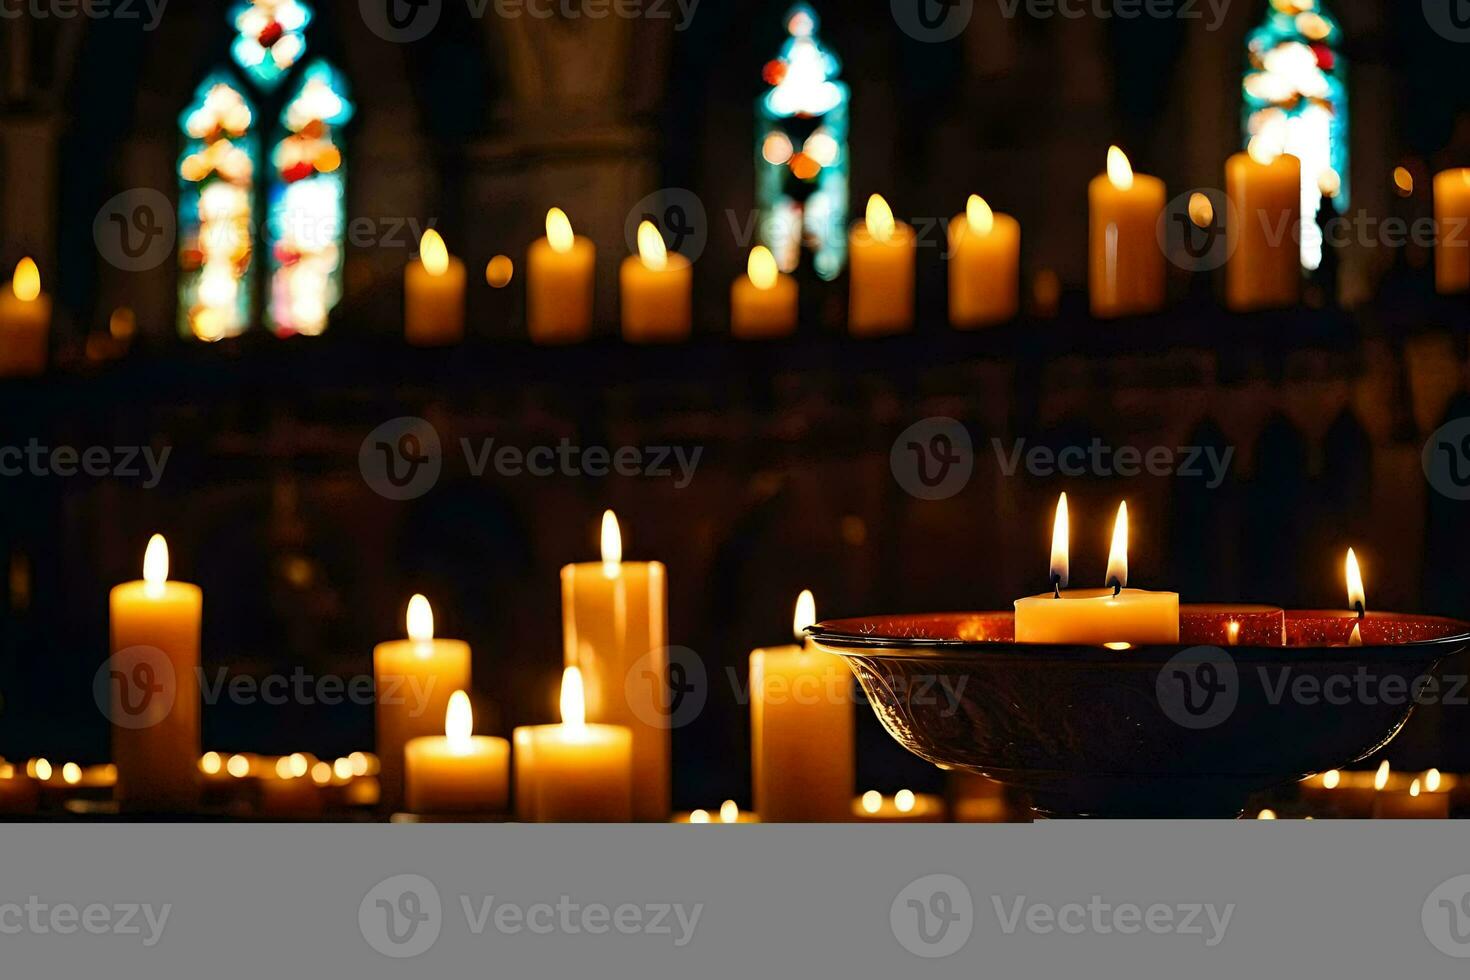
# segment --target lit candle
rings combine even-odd
[[[1109,555],[1106,588],[1063,591],[1069,576],[1068,513],[1065,494],[1060,495],[1053,531],[1051,575],[1054,587],[1052,592],[1015,601],[1015,638],[1019,642],[1087,645],[1176,643],[1180,637],[1178,593],[1154,592],[1125,588],[1128,576],[1127,553],[1128,521],[1126,503],[1120,505]]]
[[[448,253],[445,243],[437,231],[429,228],[422,236],[418,258],[409,262],[405,272],[405,337],[409,343],[418,346],[437,346],[458,343],[463,339],[466,274],[464,262]]]
[[[528,328],[531,339],[539,343],[566,343],[584,340],[589,334],[592,326],[596,250],[591,240],[574,234],[568,216],[559,208],[552,207],[546,214],[546,236],[532,243],[527,258],[527,310]]]
[[[450,698],[445,717],[445,735],[418,737],[407,742],[405,753],[406,807],[410,812],[424,814],[471,813],[502,814],[508,810],[509,744],[504,738],[473,735],[473,708],[465,691],[456,691]]]
[[[1271,155],[1258,136],[1250,142],[1248,151],[1232,155],[1226,163],[1226,193],[1234,208],[1227,221],[1228,260],[1225,279],[1226,304],[1231,310],[1240,311],[1287,307],[1298,303],[1302,273],[1300,253],[1301,161],[1291,154]]]
[[[625,258],[620,269],[623,337],[630,342],[667,342],[687,339],[691,332],[692,316],[692,267],[690,261],[677,253],[669,254],[658,230],[652,223],[645,221],[638,226],[638,255]]]
[[[1089,252],[1090,304],[1094,317],[1114,317],[1154,312],[1162,307],[1165,294],[1165,256],[1157,237],[1158,223],[1165,207],[1165,186],[1158,178],[1134,173],[1124,152],[1114,145],[1109,151],[1106,174],[1094,178],[1089,185],[1090,226]]]
[[[627,727],[586,723],[583,681],[579,668],[570,665],[564,671],[561,695],[562,724],[524,727],[515,729],[517,789],[525,797],[516,801],[519,818],[541,822],[628,822],[634,817],[633,734]],[[529,749],[522,755],[522,745]]]
[[[458,640],[435,638],[432,608],[425,597],[416,594],[409,602],[406,620],[408,639],[379,643],[373,653],[376,700],[377,753],[381,761],[381,776],[384,804],[397,808],[403,800],[404,749],[409,739],[439,734],[453,691],[470,689],[471,653],[468,644]]]
[[[809,648],[804,630],[816,621],[814,598],[805,590],[797,601],[793,625],[798,644],[753,650],[750,656],[750,688],[752,732],[752,772],[755,808],[764,822],[831,822],[849,819],[854,780],[854,721],[850,671],[836,656]]]
[[[1423,778],[1413,778],[1407,791],[1386,788],[1377,794],[1374,805],[1373,814],[1374,819],[1448,819],[1450,795],[1441,788],[1431,791],[1425,790]]]
[[[725,800],[713,816],[706,809],[697,809],[688,813],[677,814],[671,822],[685,824],[715,824],[728,825],[761,823],[756,813],[741,810],[734,800]]]
[[[871,789],[852,802],[851,813],[858,822],[884,823],[943,823],[947,814],[943,798],[928,794],[915,794],[911,790],[901,789],[890,799]]]
[[[881,195],[874,194],[869,198],[864,221],[853,226],[849,236],[850,268],[849,330],[855,336],[874,336],[905,332],[912,327],[914,312],[914,288],[916,237],[913,228],[895,219],[889,206]]]
[[[949,313],[951,324],[959,328],[972,328],[1006,321],[1015,317],[1019,308],[1020,274],[1020,226],[1014,217],[994,212],[980,196],[971,194],[964,214],[953,218],[949,227]]]
[[[196,585],[168,580],[169,556],[164,537],[154,534],[146,548],[142,580],[117,585],[110,593],[111,657],[109,662],[113,760],[118,770],[118,800],[129,809],[159,811],[185,810],[197,805],[199,786],[197,764],[200,754],[200,711],[199,678],[202,592]]]
[[[9,288],[0,291],[0,377],[40,376],[45,370],[52,313],[51,297],[41,291],[41,281],[35,261],[27,257],[19,261]]]
[[[747,274],[736,279],[731,288],[731,327],[733,336],[744,339],[756,339],[786,336],[796,329],[798,314],[798,293],[795,279],[779,272],[774,256],[764,245],[756,245],[748,257]]]
[[[667,591],[665,566],[659,562],[624,562],[621,531],[613,511],[605,511],[601,527],[601,561],[565,565],[561,571],[565,666],[578,666],[585,682],[587,718],[595,722],[619,725],[632,732],[634,768],[634,816],[639,821],[666,822],[670,812],[671,776],[671,725],[669,719],[669,667],[667,645]]]
[[[310,777],[312,760],[302,752],[276,759],[273,771],[262,773],[258,782],[261,816],[274,819],[307,819],[320,816],[324,803],[321,787]]]
[[[1470,167],[1443,171],[1435,176],[1433,186],[1435,219],[1437,231],[1436,250],[1436,281],[1438,292],[1448,295],[1470,291]]]

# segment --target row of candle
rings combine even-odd
[[[1470,804],[1470,779],[1444,774],[1435,768],[1416,776],[1392,772],[1388,761],[1384,760],[1375,771],[1331,771],[1312,777],[1301,784],[1301,792],[1304,802],[1332,815],[1354,818],[1395,819],[1443,819],[1448,817],[1452,808]]]

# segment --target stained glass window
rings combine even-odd
[[[1265,22],[1248,36],[1248,63],[1244,78],[1244,126],[1246,142],[1256,140],[1270,153],[1291,153],[1302,161],[1302,262],[1307,269],[1316,269],[1322,261],[1322,237],[1316,219],[1322,204],[1322,185],[1338,187],[1337,202],[1340,209],[1347,206],[1349,187],[1349,118],[1347,98],[1347,66],[1341,52],[1342,32],[1340,25],[1319,0],[1272,0]]]
[[[234,7],[229,16],[238,34],[229,51],[239,72],[223,68],[210,77],[180,121],[186,144],[180,163],[180,330],[186,335],[210,341],[237,335],[262,318],[278,336],[322,334],[341,295],[346,226],[344,126],[354,114],[344,79],[321,58],[303,67],[307,30],[314,15],[304,0],[252,0]],[[277,120],[268,159],[262,159],[262,130],[274,116]],[[257,296],[257,265],[266,265],[264,296]],[[260,199],[268,203],[265,215],[256,205]]]
[[[241,333],[249,323],[252,291],[252,227],[255,217],[254,181],[258,151],[254,111],[247,97],[227,76],[215,75],[204,82],[180,122],[187,141],[180,162],[180,332],[211,341]]]
[[[276,86],[284,76],[304,55],[306,48],[305,31],[312,19],[311,9],[299,0],[250,0],[234,8],[231,15],[237,36],[230,50],[237,64],[255,83],[268,90]]]
[[[270,202],[271,267],[268,306],[269,324],[278,335],[319,334],[325,329],[328,313],[341,296],[345,211],[345,172],[338,128],[349,120],[354,110],[339,74],[322,61],[309,66],[281,114],[282,135],[276,141],[271,160],[272,183]]]
[[[764,66],[763,77],[769,87],[757,104],[756,164],[759,241],[771,250],[782,272],[795,271],[803,251],[811,251],[816,272],[822,279],[835,279],[846,263],[848,204],[848,87],[838,79],[841,61],[818,38],[818,19],[811,7],[803,3],[793,7],[786,17],[787,39],[777,57]]]

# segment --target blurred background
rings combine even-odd
[[[785,641],[797,592],[813,588],[821,616],[1003,606],[1045,588],[1051,511],[1061,489],[1072,498],[1074,585],[1100,584],[1114,509],[1126,497],[1132,516],[1132,584],[1181,591],[1185,601],[1256,600],[1291,606],[1343,606],[1342,552],[1358,549],[1372,608],[1470,616],[1467,506],[1432,489],[1420,464],[1431,431],[1469,412],[1465,301],[1434,297],[1429,248],[1359,240],[1334,251],[1301,310],[1235,317],[1219,312],[1210,275],[1174,273],[1169,313],[1099,324],[1085,318],[1086,188],[1114,142],[1175,193],[1221,186],[1224,158],[1242,148],[1249,39],[1273,13],[1319,13],[1319,4],[1245,0],[1197,6],[1199,17],[1006,16],[1006,3],[975,2],[966,29],[944,41],[904,28],[888,4],[813,3],[816,31],[848,87],[844,176],[855,214],[875,191],[916,226],[949,219],[976,192],[1022,223],[1025,317],[977,335],[948,329],[939,232],[919,250],[919,324],[912,336],[864,343],[842,336],[845,276],[802,269],[803,325],[790,341],[744,346],[728,340],[728,284],[744,267],[766,153],[757,110],[791,30],[790,3],[716,0],[639,17],[510,16],[447,0],[422,38],[396,39],[366,4],[315,2],[296,56],[277,72],[239,45],[238,10],[220,2],[169,3],[158,17],[6,16],[0,35],[0,268],[33,256],[56,307],[49,375],[0,385],[2,444],[168,448],[164,478],[17,476],[0,482],[0,755],[106,759],[108,726],[92,702],[91,678],[107,653],[107,588],[137,576],[149,534],[168,535],[176,576],[205,588],[205,669],[350,675],[370,672],[373,643],[400,636],[410,593],[431,597],[441,633],[472,643],[481,732],[552,719],[561,664],[558,567],[595,558],[601,511],[617,510],[629,559],[662,559],[670,568],[670,641],[698,652],[711,680],[707,708],[675,736],[675,808],[749,796],[748,707],[740,702],[750,648]],[[330,129],[344,221],[363,219],[331,273],[340,297],[313,329],[279,329],[263,270],[232,337],[204,345],[182,311],[192,271],[186,254],[143,268],[101,246],[98,226],[116,195],[163,194],[183,252],[198,203],[181,168],[205,80],[222,78],[254,104],[270,147],[316,65],[347,112]],[[1413,221],[1430,213],[1429,176],[1470,162],[1470,92],[1463,45],[1428,22],[1417,4],[1341,2],[1316,64],[1338,80],[1344,214]],[[702,208],[692,343],[642,350],[616,343],[616,265],[629,250],[629,218],[692,199]],[[598,245],[598,339],[575,348],[537,349],[524,342],[522,276],[493,288],[480,273],[500,253],[517,269],[553,204]],[[219,705],[204,712],[204,748],[334,756],[372,745],[370,707]],[[702,451],[694,478],[475,475],[459,446],[494,437],[498,445],[675,446]],[[431,224],[469,267],[468,342],[454,351],[413,351],[402,345],[403,270]],[[1224,478],[1006,472],[1015,446],[1084,446],[1230,450]],[[444,473],[430,492],[406,503],[384,499],[363,478],[358,451],[373,428],[402,415],[428,419],[445,447]],[[960,420],[972,438],[973,476],[951,497],[927,501],[904,491],[890,456],[900,432],[933,416]],[[1421,711],[1394,747],[1396,768],[1470,766],[1464,706]],[[894,745],[861,708],[859,788],[931,787],[938,774]]]

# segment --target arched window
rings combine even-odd
[[[236,69],[222,68],[208,78],[180,119],[185,145],[180,161],[180,251],[179,326],[183,335],[211,341],[240,334],[262,318],[276,335],[320,334],[340,297],[345,231],[345,161],[340,129],[354,112],[343,78],[321,58],[302,68],[312,11],[303,0],[248,0],[230,13],[237,35],[229,50]],[[268,161],[262,158],[262,138],[275,116]],[[258,264],[266,265],[264,295],[258,288]],[[275,92],[294,77],[283,98]]]
[[[1272,0],[1265,22],[1249,35],[1244,88],[1244,130],[1246,144],[1255,139],[1270,152],[1295,154],[1302,162],[1302,260],[1305,268],[1316,269],[1322,260],[1322,239],[1316,219],[1322,205],[1323,187],[1336,188],[1337,207],[1346,208],[1349,189],[1349,122],[1346,79],[1347,67],[1340,49],[1343,30],[1319,0]]]

